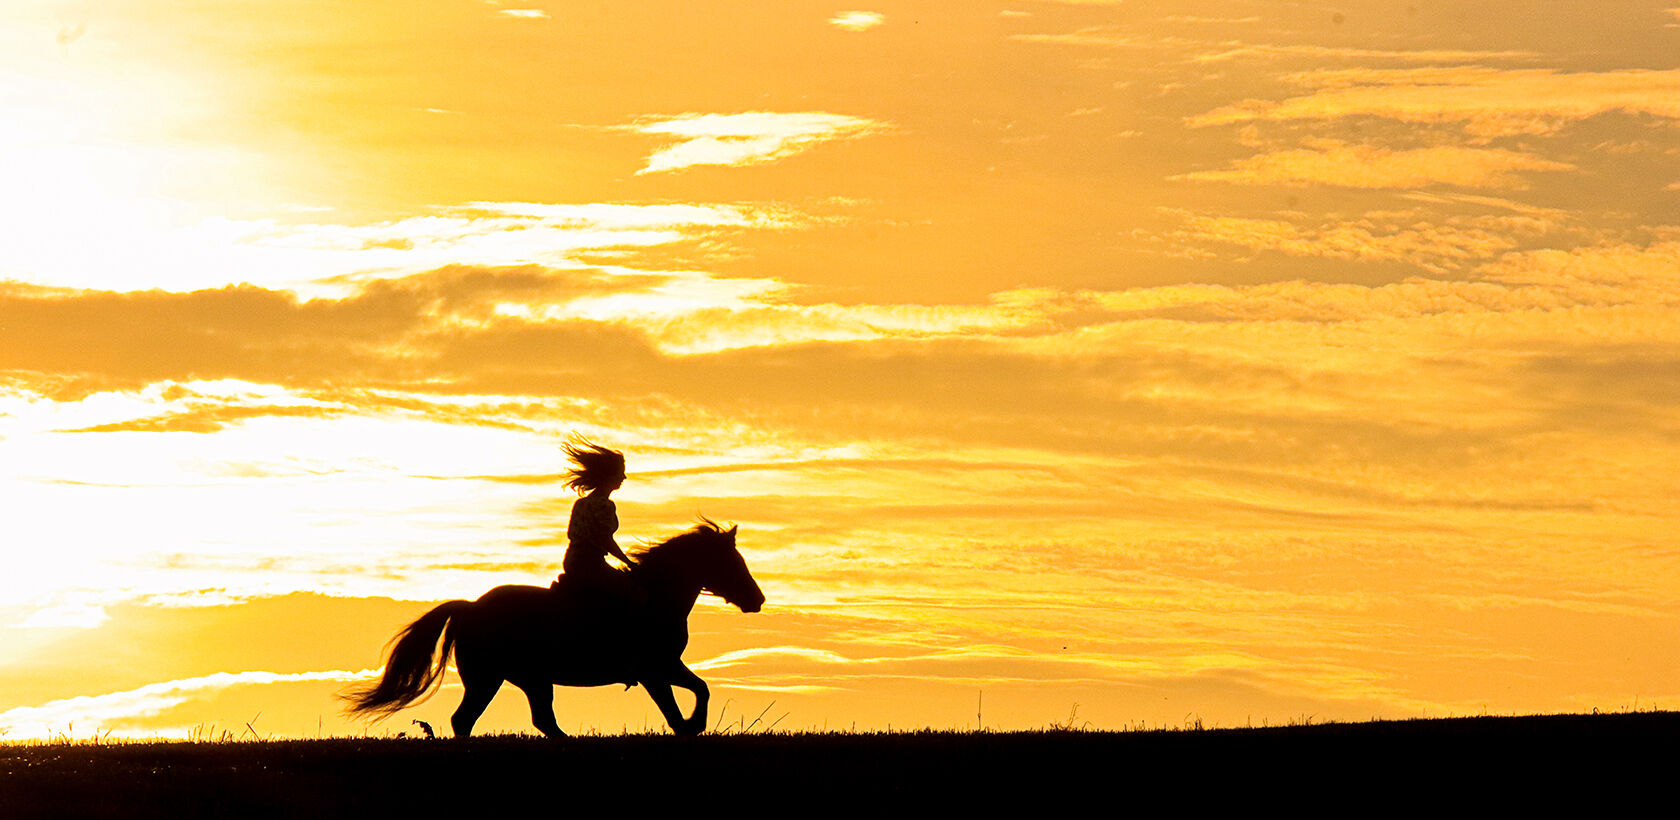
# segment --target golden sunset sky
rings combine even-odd
[[[1039,728],[1069,719],[1102,727],[1680,707],[1680,7],[1659,2],[1128,0],[874,3],[454,0],[8,0],[0,8],[0,729],[4,737],[356,734],[333,693],[376,672],[385,640],[435,603],[510,583],[546,584],[559,567],[569,506],[560,444],[572,432],[626,451],[620,543],[675,535],[701,514],[740,525],[739,545],[770,601],[752,616],[706,598],[686,658],[711,684],[725,721],[783,718],[777,729],[975,727]],[[642,691],[559,690],[559,723],[573,733],[664,726]],[[457,687],[371,732],[447,724]],[[530,731],[523,697],[505,688],[480,731]]]

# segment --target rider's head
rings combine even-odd
[[[575,466],[564,485],[580,492],[590,492],[599,489],[614,490],[621,486],[625,477],[625,460],[621,452],[600,446],[579,438],[561,445]]]

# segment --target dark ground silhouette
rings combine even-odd
[[[1653,795],[1664,801],[1650,811],[1669,812],[1680,712],[1429,720],[1261,729],[1135,732],[922,733],[584,737],[561,740],[509,736],[456,739],[351,739],[208,744],[0,745],[0,817],[289,817],[486,816],[538,810],[570,815],[637,816],[661,807],[708,806],[710,814],[780,817],[866,812],[884,815],[1027,812],[1032,816],[1117,816],[1147,810],[1196,817],[1217,809],[1247,816],[1277,813],[1348,816],[1507,816],[1530,807],[1562,812],[1585,806],[1596,816],[1619,816],[1619,806]]]

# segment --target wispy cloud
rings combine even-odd
[[[1074,32],[1052,33],[1026,33],[1011,35],[1010,39],[1021,42],[1057,45],[1109,47],[1140,47],[1158,44],[1162,41],[1114,27],[1088,27]]]
[[[1393,70],[1363,69],[1294,75],[1295,81],[1320,85],[1315,93],[1278,100],[1250,100],[1188,118],[1190,126],[1204,126],[1261,121],[1324,120],[1363,115],[1416,123],[1463,123],[1471,133],[1482,136],[1551,133],[1568,123],[1612,111],[1680,119],[1680,69],[1566,73],[1550,69],[1503,70],[1480,67],[1456,69]]]
[[[1509,150],[1448,146],[1440,146],[1396,151],[1377,146],[1328,143],[1310,148],[1278,151],[1238,160],[1229,169],[1188,173],[1171,177],[1175,179],[1257,185],[1272,184],[1294,186],[1321,185],[1356,188],[1417,188],[1440,184],[1471,188],[1523,188],[1527,185],[1515,171],[1564,171],[1575,166]]]
[[[1105,25],[1087,27],[1072,32],[1052,33],[1025,33],[1010,36],[1017,41],[1050,45],[1165,50],[1175,53],[1179,59],[1193,63],[1216,63],[1244,59],[1345,60],[1370,60],[1405,63],[1456,63],[1531,58],[1538,55],[1525,51],[1485,51],[1442,49],[1372,49],[1302,43],[1290,44],[1252,43],[1237,41],[1219,41],[1141,33],[1137,28]],[[1174,22],[1251,23],[1252,19],[1181,18],[1167,18]]]
[[[1194,243],[1216,242],[1257,250],[1278,252],[1293,256],[1365,261],[1405,261],[1432,272],[1443,272],[1471,260],[1487,259],[1518,246],[1518,240],[1500,223],[1479,224],[1474,220],[1454,220],[1442,223],[1426,223],[1405,219],[1341,221],[1306,225],[1286,220],[1204,215],[1184,213],[1185,228],[1171,233],[1176,240]]]
[[[1230,43],[1226,44],[1210,44],[1209,48],[1194,55],[1193,60],[1199,63],[1215,63],[1247,58],[1297,58],[1315,60],[1370,60],[1419,63],[1444,63],[1523,59],[1537,57],[1536,53],[1524,51],[1485,51],[1438,49],[1411,50],[1373,49],[1297,44]]]
[[[358,671],[331,671],[292,673],[257,671],[225,673],[155,683],[120,692],[55,700],[38,706],[16,707],[0,713],[0,728],[8,729],[7,737],[13,739],[44,738],[68,732],[68,727],[78,724],[90,730],[127,728],[138,720],[153,717],[193,700],[208,697],[229,688],[296,682],[353,682],[376,678],[380,670],[367,669]]]
[[[1240,18],[1228,18],[1193,16],[1168,16],[1160,19],[1164,22],[1199,24],[1249,24],[1259,22],[1260,18],[1256,16],[1252,16]]]
[[[1666,241],[1643,247],[1623,243],[1567,249],[1546,249],[1509,254],[1479,269],[1485,277],[1500,282],[1541,286],[1583,301],[1601,301],[1605,299],[1669,302],[1680,292],[1680,241]]]
[[[827,21],[832,25],[845,30],[859,32],[881,25],[885,22],[885,15],[878,12],[870,11],[851,10],[839,12]]]
[[[310,296],[344,296],[376,280],[401,277],[452,265],[490,266],[540,264],[558,267],[581,267],[577,257],[585,252],[667,245],[723,231],[754,228],[780,229],[800,225],[799,216],[785,208],[697,203],[636,205],[595,203],[471,202],[455,206],[439,207],[394,220],[356,223],[300,223],[270,219],[211,219],[182,228],[148,234],[129,247],[125,266],[113,266],[102,250],[83,252],[57,244],[35,246],[23,240],[8,261],[17,267],[0,267],[0,276],[38,284],[108,290],[155,289],[186,291],[240,284],[287,289]],[[824,139],[792,136],[794,142]]]
[[[750,662],[771,659],[785,658],[796,659],[802,663],[833,664],[842,665],[855,662],[853,659],[831,651],[795,646],[773,646],[731,651],[700,661],[689,664],[691,668],[700,671],[728,668]]]
[[[680,142],[654,152],[639,174],[668,172],[701,165],[738,166],[757,164],[778,160],[826,142],[878,134],[890,129],[890,124],[865,118],[822,112],[779,113],[771,112],[746,112],[737,114],[688,114],[671,117],[646,118],[624,128],[641,133],[676,138]]]
[[[548,19],[549,15],[545,10],[537,9],[502,9],[497,11],[497,14],[509,17],[521,19]]]

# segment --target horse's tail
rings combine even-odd
[[[372,714],[378,719],[384,719],[413,704],[425,700],[442,677],[455,644],[455,628],[450,619],[471,605],[468,600],[452,600],[439,605],[412,623],[396,636],[381,678],[374,684],[352,688],[340,696],[350,702],[349,714]],[[441,635],[443,644],[434,664],[432,657]]]

